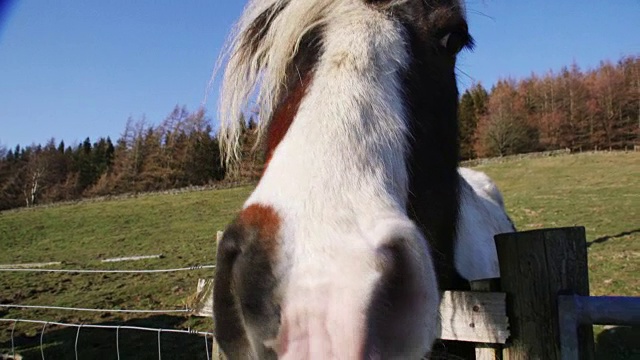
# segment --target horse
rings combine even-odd
[[[467,168],[461,167],[457,170],[460,176],[460,211],[458,219],[455,247],[455,259],[456,269],[463,278],[469,281],[500,278],[500,273],[497,252],[493,238],[496,234],[516,232],[516,228],[506,210],[502,194],[493,180],[485,173]]]
[[[265,168],[256,187],[234,220],[228,225],[218,247],[214,292],[214,317],[217,342],[228,359],[355,359],[420,358],[429,352],[438,334],[440,293],[444,289],[469,289],[467,277],[475,271],[468,262],[453,259],[461,243],[471,241],[464,231],[476,227],[458,221],[482,207],[471,183],[463,181],[458,169],[456,57],[461,50],[474,46],[465,18],[465,7],[459,0],[249,0],[229,41],[219,105],[221,151],[228,170],[237,166],[245,111],[253,106],[258,108],[257,145],[266,154]]]

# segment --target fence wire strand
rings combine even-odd
[[[162,329],[159,329],[158,332],[158,356],[159,360],[161,360],[161,335]]]
[[[0,304],[0,308],[12,308],[35,309],[65,310],[70,311],[100,312],[127,313],[160,313],[164,314],[169,313],[189,313],[193,311],[187,308],[183,309],[172,309],[158,310],[116,309],[105,309],[87,308],[65,307],[53,306],[33,305],[11,304]]]
[[[116,346],[117,356],[117,360],[120,360],[120,355],[119,338],[119,334],[120,326],[117,326],[116,331]]]
[[[17,322],[18,321],[14,321],[13,324],[11,332],[11,342],[12,356],[14,360],[15,358],[15,350],[14,335],[15,329]]]
[[[0,318],[0,322],[19,322],[39,324],[52,325],[67,327],[72,327],[76,328],[81,327],[86,328],[109,329],[115,329],[119,327],[122,329],[155,332],[161,330],[166,333],[172,333],[191,334],[208,336],[212,336],[215,334],[211,332],[198,331],[193,329],[184,330],[180,329],[155,328],[136,326],[129,326],[121,325],[123,326],[109,325],[85,324],[74,324],[50,321],[26,319],[12,319]]]
[[[44,351],[43,340],[46,328],[46,327],[48,324],[48,322],[45,322],[45,323],[43,326],[40,338],[40,348],[41,352],[42,360],[45,360]]]
[[[208,343],[208,337],[206,336],[204,336],[205,345],[206,353],[207,360],[211,360],[210,355]]]
[[[74,346],[75,355],[75,359],[77,360],[79,359],[78,352],[78,343],[80,331],[82,328],[83,324],[79,324],[81,325],[77,328],[77,331]]]
[[[142,269],[134,270],[117,270],[95,269],[52,269],[30,268],[32,269],[24,268],[0,268],[0,272],[32,272],[65,273],[129,273],[138,274],[161,273],[191,271],[205,269],[215,269],[217,265],[194,265],[196,266],[168,269],[154,269],[146,270]]]

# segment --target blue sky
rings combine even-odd
[[[45,142],[52,137],[70,144],[81,141],[88,136],[93,140],[101,136],[119,137],[129,116],[139,118],[144,115],[149,123],[158,124],[177,103],[194,110],[202,103],[213,66],[230,28],[241,12],[244,2],[237,0],[55,0],[16,1],[6,7],[7,0],[0,0],[0,145],[11,146]],[[534,1],[490,0],[468,2],[470,29],[477,42],[475,52],[463,54],[459,61],[459,83],[462,91],[477,80],[487,87],[504,77],[522,78],[532,73],[544,73],[575,62],[583,69],[593,68],[602,60],[617,60],[624,55],[640,55],[640,0]],[[206,106],[214,120],[217,94],[215,87]]]

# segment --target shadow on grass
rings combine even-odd
[[[613,235],[609,235],[594,239],[593,241],[587,242],[587,247],[589,247],[594,244],[598,244],[606,242],[610,240],[630,235],[637,233],[640,233],[640,227],[639,229],[635,229],[619,233],[620,234]]]
[[[119,329],[118,345],[116,341],[116,329],[103,329],[81,328],[78,339],[78,359],[159,359],[158,350],[158,333],[154,332],[126,329]],[[78,329],[73,327],[50,326],[45,332],[43,339],[43,347],[40,346],[40,333],[34,336],[18,335],[14,336],[15,353],[20,355],[25,359],[41,359],[43,350],[45,359],[75,359],[75,341]],[[162,332],[160,338],[160,342],[162,359],[207,359],[207,351],[205,345],[205,337],[200,335]],[[136,326],[158,328],[178,328],[180,324],[184,322],[184,317],[160,315],[146,318],[136,319],[116,323],[112,322],[104,322],[99,325]],[[11,340],[0,343],[0,354],[11,354]],[[209,352],[211,352],[212,337],[207,337]]]
[[[617,326],[606,329],[597,336],[596,345],[596,360],[635,360],[640,359],[640,326]]]

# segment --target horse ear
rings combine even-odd
[[[233,265],[236,259],[241,252],[241,246],[244,236],[242,229],[232,224],[227,229],[218,247],[213,299],[215,334],[216,340],[228,359],[249,359],[253,357],[247,334],[242,326],[243,322],[239,313],[239,305],[233,289]],[[225,331],[216,331],[223,328]]]

